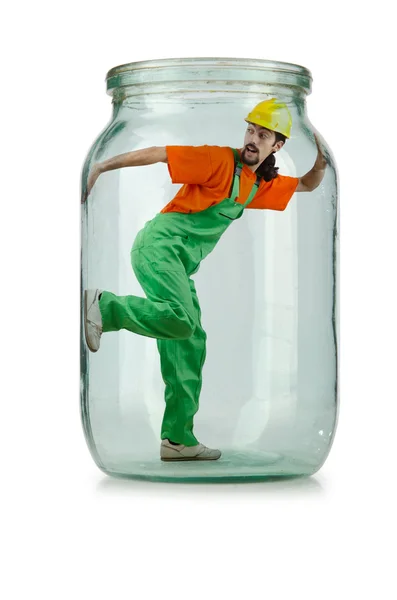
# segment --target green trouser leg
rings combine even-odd
[[[190,287],[195,310],[196,327],[192,336],[183,340],[158,340],[157,343],[160,354],[162,375],[166,386],[165,393],[166,407],[162,425],[161,438],[184,444],[190,446],[199,443],[193,433],[193,419],[199,407],[199,398],[202,386],[202,371],[206,355],[206,334],[201,325],[201,312],[193,280],[189,279]]]
[[[147,298],[130,295],[126,296],[118,296],[108,291],[103,290],[99,304],[102,319],[103,333],[126,329],[137,334],[158,339],[185,339],[191,336],[195,327],[195,312],[187,275],[184,271],[172,272],[156,272],[151,264],[140,260],[138,264],[134,264],[134,270],[140,283],[146,294]]]
[[[174,271],[158,271],[153,264],[143,259],[139,250],[131,254],[133,269],[147,297],[130,296],[118,296],[108,291],[103,291],[99,304],[102,320],[103,333],[123,329],[148,337],[156,338],[160,354],[162,375],[166,386],[165,396],[166,408],[162,426],[161,437],[190,446],[199,443],[193,434],[193,418],[198,409],[198,400],[202,385],[201,374],[206,352],[205,347],[206,334],[202,329],[200,321],[200,309],[193,281],[189,279],[185,271],[179,268]]]

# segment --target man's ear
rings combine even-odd
[[[278,141],[273,147],[274,151],[276,152],[280,150],[284,144],[284,142],[282,141]]]

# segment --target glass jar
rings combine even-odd
[[[108,290],[119,296],[133,295],[146,298],[131,266],[131,249],[138,233],[170,202],[182,185],[172,183],[166,163],[117,169],[102,173],[82,207],[81,301],[81,402],[82,420],[88,446],[98,467],[110,475],[170,481],[219,480],[256,480],[275,476],[312,475],[322,466],[330,450],[336,428],[338,396],[338,319],[337,315],[338,245],[338,191],[336,163],[326,142],[319,136],[328,163],[322,183],[311,192],[294,193],[284,210],[244,210],[244,216],[232,225],[193,276],[201,308],[201,324],[207,335],[207,341],[199,409],[194,419],[194,431],[199,442],[222,451],[220,460],[168,462],[160,460],[160,434],[165,405],[165,387],[156,340],[124,329],[102,334],[100,350],[94,354],[87,349],[84,333],[83,290],[92,289]],[[115,67],[107,73],[107,92],[113,99],[113,115],[90,149],[82,172],[82,196],[93,165],[124,153],[153,146],[225,146],[242,149],[247,124],[244,119],[257,103],[275,97],[286,104],[292,116],[291,136],[275,157],[280,176],[301,177],[311,169],[318,154],[313,133],[317,133],[307,115],[306,96],[311,93],[311,71],[299,65],[264,60],[201,58],[138,62]]]

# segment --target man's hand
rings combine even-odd
[[[81,204],[85,202],[99,176],[102,172],[101,164],[99,163],[95,163],[97,164],[94,164],[90,172],[88,177],[86,190],[82,197],[81,202]]]
[[[327,165],[327,161],[325,156],[322,150],[318,136],[314,133],[315,142],[317,146],[318,152],[318,154],[315,163],[313,167],[313,170],[323,170],[325,169]]]
[[[321,143],[317,135],[314,133],[315,142],[317,146],[318,152],[316,160],[311,170],[299,179],[298,185],[295,191],[298,192],[311,192],[319,186],[325,175],[325,170],[328,163],[326,156],[322,150]]]

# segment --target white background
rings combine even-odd
[[[395,598],[396,500],[394,481],[396,470],[396,236],[395,137],[396,133],[394,35],[390,2],[247,2],[203,1],[54,3],[39,1],[8,6],[2,13],[1,208],[1,439],[2,489],[1,530],[2,560],[1,595],[5,600],[38,598],[42,600],[152,598],[266,598],[270,599]],[[253,485],[189,486],[118,481],[105,477],[93,463],[84,440],[79,415],[79,281],[80,173],[88,149],[111,116],[111,100],[105,91],[105,73],[113,66],[139,59],[208,56],[261,58],[297,63],[310,68],[315,82],[307,103],[310,118],[332,149],[339,169],[341,220],[341,407],[337,434],[330,456],[321,471],[311,479]]]

